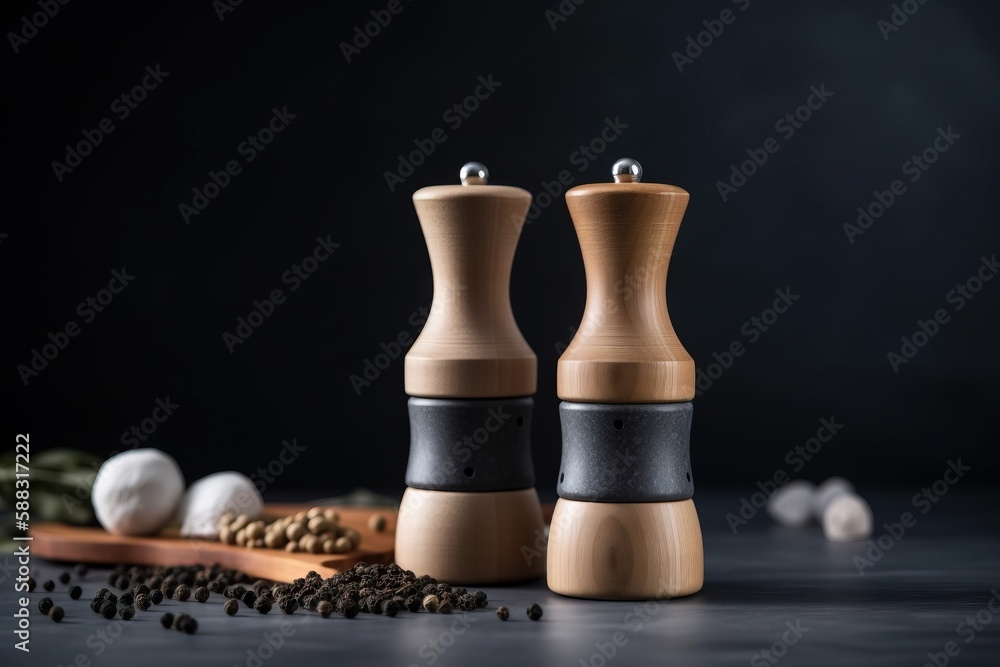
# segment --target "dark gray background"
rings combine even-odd
[[[669,304],[676,331],[702,370],[738,339],[744,323],[770,305],[775,290],[788,288],[801,299],[695,402],[693,465],[697,484],[749,486],[780,469],[817,480],[837,472],[861,482],[929,483],[958,456],[986,483],[994,444],[998,281],[990,283],[896,374],[885,357],[946,303],[946,294],[1000,248],[996,211],[998,90],[997,5],[989,2],[927,2],[886,42],[876,22],[893,12],[889,2],[752,3],[586,2],[553,31],[544,12],[558,6],[550,2],[410,3],[348,64],[338,45],[385,3],[244,2],[221,21],[209,3],[66,4],[18,53],[3,45],[5,213],[0,229],[0,275],[4,287],[4,432],[31,432],[33,450],[71,444],[105,455],[166,396],[180,406],[146,443],[174,453],[190,480],[225,467],[251,472],[279,454],[282,439],[296,437],[308,452],[270,487],[287,493],[304,485],[334,494],[358,484],[401,488],[409,439],[400,358],[358,396],[348,379],[401,333],[418,334],[410,318],[432,298],[429,262],[409,196],[420,186],[456,182],[459,166],[473,158],[489,165],[495,183],[520,185],[537,195],[566,168],[578,183],[608,181],[610,163],[625,155],[642,161],[647,181],[677,184],[692,194],[669,274]],[[515,262],[511,297],[522,331],[540,359],[533,449],[540,488],[552,494],[561,449],[554,377],[558,343],[566,344],[584,309],[584,274],[575,235],[561,195],[525,228]],[[327,235],[342,246],[247,342],[230,355],[221,335],[281,282],[281,275]],[[237,152],[237,145],[285,105],[297,118],[189,226],[177,209]],[[902,174],[902,163],[931,144],[939,127],[952,127],[962,138],[852,246],[841,228]],[[100,290],[122,265],[137,279],[26,387],[15,370],[72,318],[79,302]],[[111,102],[158,63],[170,76],[60,184],[49,164],[108,115]],[[715,184],[771,136],[782,148],[724,204]],[[382,174],[440,126],[449,138],[392,194]],[[727,7],[737,19],[681,74],[671,57]],[[831,416],[845,428],[797,473],[783,458]],[[773,125],[822,85],[835,94],[793,137],[782,139]],[[457,130],[442,120],[444,111],[473,92],[481,74],[503,83]],[[599,134],[607,118],[619,118],[629,128],[582,173],[570,156]],[[0,25],[16,31],[35,3],[5,4]]]

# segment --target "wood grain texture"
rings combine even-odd
[[[566,198],[582,250],[587,282],[586,308],[579,329],[557,364],[557,393],[562,400],[601,403],[651,403],[689,401],[695,396],[695,367],[693,361],[676,336],[667,309],[665,287],[670,256],[689,198],[688,192],[674,186],[643,183],[610,183],[579,186],[568,191]]]
[[[547,553],[547,575],[549,588],[557,593],[574,597],[605,600],[663,599],[693,594],[702,588],[704,577],[703,543],[699,520],[692,500],[658,503],[594,503],[558,499],[552,516]]]
[[[466,493],[436,491],[408,488],[400,505],[396,545],[396,563],[419,574],[428,574],[451,585],[495,584],[521,582],[541,577],[544,572],[544,521],[537,493],[533,488],[515,491]]]
[[[165,566],[221,563],[224,567],[238,569],[253,577],[285,582],[301,577],[311,570],[328,577],[359,562],[392,563],[396,513],[390,508],[371,508],[337,507],[342,523],[358,531],[363,536],[358,551],[342,554],[317,554],[289,553],[281,549],[252,549],[211,541],[181,538],[176,529],[165,531],[162,536],[130,537],[111,534],[101,528],[80,527],[57,523],[42,523],[31,525],[32,552],[38,556],[55,560],[87,563],[156,565]],[[266,516],[283,516],[308,509],[314,505],[266,505]],[[373,532],[366,523],[373,513],[381,513],[388,520],[385,532]]]
[[[512,262],[531,196],[527,191],[515,187],[486,185],[424,187],[412,196],[427,245],[433,274],[434,288],[430,313],[421,333],[405,357],[405,392],[412,396],[444,398],[481,398],[527,396],[536,391],[536,357],[517,326],[511,305],[509,289]]]

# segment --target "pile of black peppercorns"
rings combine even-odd
[[[212,593],[219,593],[228,598],[222,609],[228,615],[236,615],[241,603],[261,614],[268,614],[275,605],[284,613],[292,615],[299,607],[319,613],[324,619],[335,613],[351,619],[361,613],[379,614],[392,617],[403,611],[416,612],[422,609],[428,612],[448,614],[454,610],[471,611],[488,606],[487,594],[483,591],[470,592],[464,587],[453,587],[427,575],[419,576],[396,565],[361,563],[325,579],[314,570],[289,584],[273,584],[263,580],[252,582],[245,573],[216,564],[210,567],[200,565],[169,567],[117,566],[108,579],[109,584],[121,590],[118,596],[105,587],[97,591],[90,603],[91,610],[109,620],[118,617],[126,621],[133,619],[136,610],[145,611],[167,599],[207,601]],[[167,612],[159,619],[164,627],[192,634],[198,629],[197,621],[187,614]],[[65,612],[46,596],[38,604],[39,610],[57,622]],[[539,620],[542,615],[541,606],[534,604],[526,610],[530,620]],[[79,585],[69,588],[70,597],[77,600],[83,592]],[[509,611],[501,606],[496,613],[501,620],[508,620]],[[54,582],[49,581],[42,587],[48,591],[54,589]],[[61,583],[69,583],[69,573],[59,577]],[[86,566],[81,565],[76,568],[79,575],[86,572]]]

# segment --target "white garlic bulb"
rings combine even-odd
[[[241,473],[233,471],[226,471],[213,474],[194,482],[189,488],[182,501],[178,516],[182,524],[181,535],[187,537],[216,538],[219,532],[218,522],[222,514],[245,515],[251,520],[259,518],[263,511],[263,500],[253,481]]]
[[[160,450],[146,448],[127,451],[110,458],[100,468],[93,484],[92,501],[97,519],[108,532],[121,535],[143,535],[155,533],[167,526],[174,517],[183,493],[185,484],[181,470],[174,459]]]

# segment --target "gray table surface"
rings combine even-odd
[[[960,665],[1000,665],[1000,614],[989,610],[988,602],[1000,613],[1000,547],[995,492],[955,488],[923,514],[912,503],[913,489],[869,496],[876,514],[876,538],[884,533],[882,523],[897,521],[903,512],[913,512],[917,521],[860,575],[854,557],[866,552],[868,544],[832,544],[824,541],[818,528],[786,529],[777,526],[761,511],[734,535],[725,516],[740,511],[740,493],[706,493],[695,496],[705,535],[706,583],[701,593],[684,599],[644,602],[598,602],[565,598],[547,591],[543,581],[515,587],[487,587],[490,609],[451,616],[403,613],[395,618],[364,615],[350,621],[336,616],[327,620],[309,612],[224,615],[219,594],[206,603],[168,601],[130,622],[108,621],[88,610],[94,590],[106,584],[107,571],[96,568],[76,582],[85,588],[82,600],[69,600],[64,584],[49,595],[67,611],[60,625],[38,614],[34,604],[45,594],[40,587],[31,595],[31,654],[13,649],[15,597],[10,557],[0,569],[0,665],[230,665],[250,667],[323,664],[424,665],[615,665],[910,665]],[[194,615],[201,627],[192,637],[161,628],[159,614],[180,609]],[[54,577],[66,567],[34,558],[39,581]],[[523,609],[537,601],[546,611],[540,623],[527,620]],[[500,603],[512,609],[512,620],[502,624],[493,612]],[[267,637],[280,647],[271,650]]]

